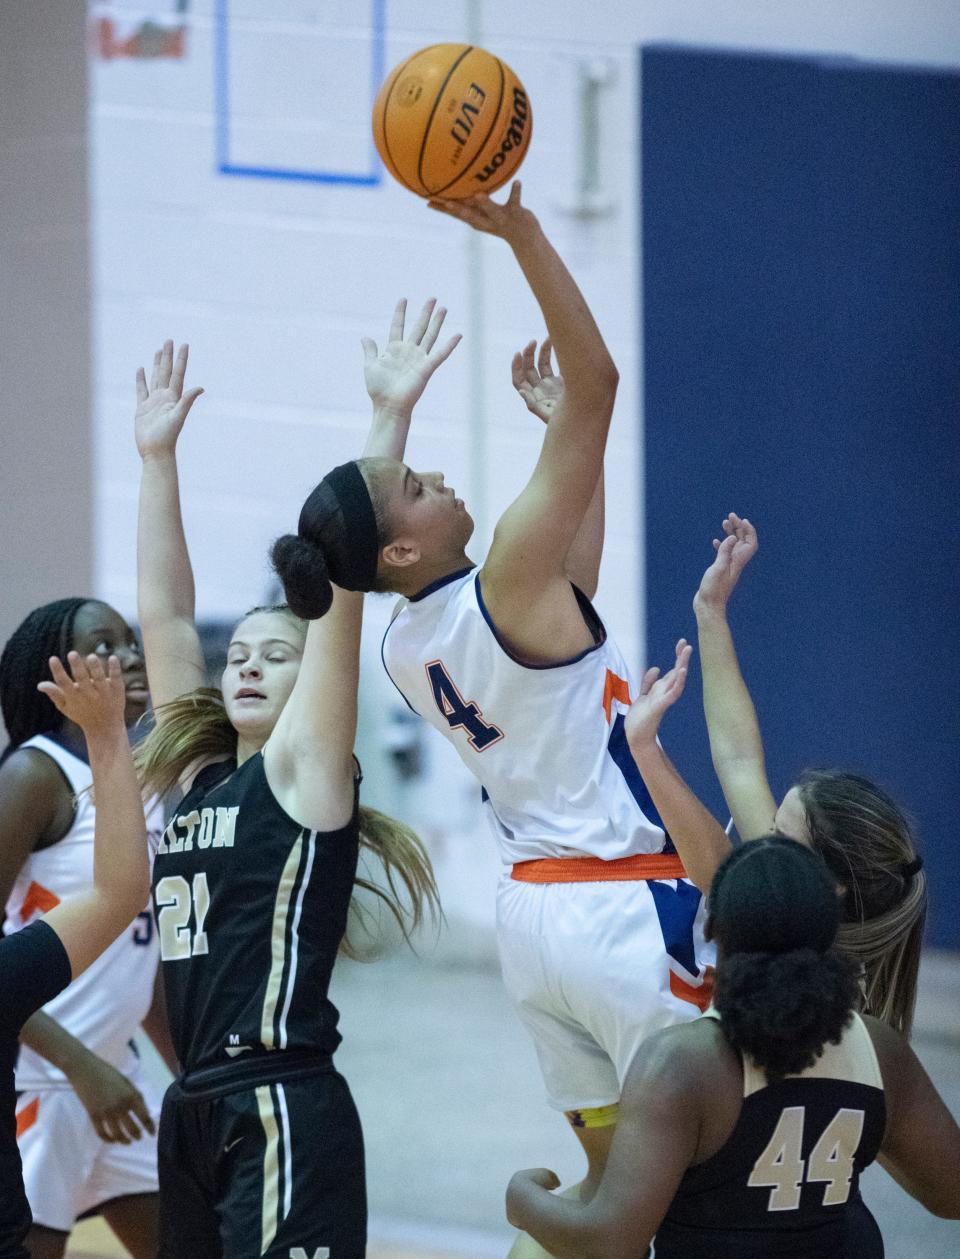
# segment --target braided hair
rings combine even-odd
[[[0,760],[5,759],[16,747],[37,734],[59,730],[63,724],[64,717],[37,688],[38,682],[50,679],[48,660],[53,654],[64,660],[72,646],[74,622],[79,609],[92,600],[86,597],[71,597],[50,602],[32,611],[21,623],[9,638],[0,655],[0,707],[9,738],[9,743]]]
[[[719,945],[715,998],[724,1033],[734,1049],[749,1056],[772,1082],[812,1066],[827,1043],[838,1043],[859,1000],[855,963],[834,948],[842,911],[835,880],[818,854],[794,840],[776,836],[748,841],[732,852],[717,870],[709,895],[707,932]]]

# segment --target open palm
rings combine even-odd
[[[553,371],[551,358],[552,343],[549,337],[542,343],[538,356],[536,352],[537,342],[532,341],[514,355],[512,362],[512,382],[528,409],[545,423],[549,422],[565,392],[563,377]]]
[[[408,415],[422,394],[432,374],[447,359],[462,338],[457,334],[438,347],[437,342],[447,311],[442,307],[435,309],[436,299],[427,300],[408,335],[404,335],[406,299],[401,299],[395,309],[387,341],[381,351],[371,338],[363,338],[365,385],[376,409]]]
[[[661,677],[659,667],[655,666],[647,670],[641,683],[640,692],[629,710],[625,722],[625,732],[630,746],[655,740],[663,715],[683,694],[693,647],[681,638],[676,645],[674,666]]]
[[[203,388],[195,387],[184,393],[183,388],[190,347],[182,345],[174,359],[172,340],[168,340],[155,355],[149,388],[144,368],[138,369],[136,380],[137,404],[134,423],[137,446],[142,458],[161,453],[172,452],[192,405],[203,392]]]

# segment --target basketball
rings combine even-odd
[[[497,189],[513,176],[526,154],[532,132],[532,113],[526,91],[510,67],[492,53],[473,45],[448,43],[429,46],[416,52],[394,68],[379,91],[373,110],[373,131],[376,148],[390,173],[404,186],[419,196],[457,199]]]

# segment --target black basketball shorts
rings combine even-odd
[[[308,1065],[271,1073],[269,1078],[224,1082],[195,1087],[197,1076],[171,1085],[164,1099],[159,1132],[160,1259],[364,1259],[366,1240],[366,1206],[363,1145],[359,1119],[347,1084],[326,1059],[324,1066]]]

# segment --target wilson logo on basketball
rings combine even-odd
[[[499,170],[513,150],[523,148],[527,138],[526,132],[529,115],[529,108],[526,94],[521,87],[513,87],[513,113],[510,119],[506,133],[500,147],[483,170],[474,174],[474,180],[484,183]]]

